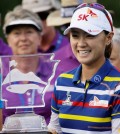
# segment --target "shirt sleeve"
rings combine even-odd
[[[57,132],[58,134],[62,134],[61,128],[59,124],[59,119],[58,114],[57,114],[53,112],[52,112],[50,120],[50,123],[48,125],[48,129],[52,131],[52,130]]]
[[[55,83],[54,91],[52,95],[51,108],[51,110],[55,113],[59,114],[58,101],[57,96],[58,92],[56,91],[57,85],[57,80]]]
[[[113,119],[112,122],[112,134],[120,134],[120,118],[116,119]]]
[[[12,51],[10,47],[0,38],[0,55],[8,55],[12,54]]]
[[[113,105],[112,112],[112,119],[116,119],[119,118],[120,120],[120,85],[118,85],[115,90],[114,94],[112,95],[113,97],[113,102],[112,107]]]

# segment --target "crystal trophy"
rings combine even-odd
[[[2,56],[1,59],[1,89],[2,99],[5,103],[5,110],[15,110],[15,114],[6,117],[2,130],[3,133],[27,133],[25,132],[31,133],[35,133],[45,134],[49,133],[47,129],[47,125],[44,117],[35,113],[34,108],[46,107],[45,106],[45,102],[44,97],[46,92],[49,88],[51,84],[51,81],[55,74],[56,68],[59,62],[58,60],[53,60],[54,55],[55,54],[52,53],[48,54],[44,54],[26,55],[22,55]]]

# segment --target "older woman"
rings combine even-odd
[[[42,31],[42,25],[41,21],[37,15],[27,10],[23,9],[19,6],[17,6],[14,10],[7,13],[5,17],[5,22],[3,28],[7,41],[12,50],[14,56],[15,55],[24,55],[37,54],[38,52],[38,48],[40,44],[42,37],[41,35]],[[52,72],[51,70],[43,66],[45,65],[41,63],[41,61],[39,65],[39,61],[37,58],[31,57],[31,58],[26,60],[23,58],[20,59],[21,68],[19,68],[20,71],[26,73],[30,71],[35,72],[36,76],[40,77],[43,81],[46,81]],[[3,89],[3,97],[8,98],[9,98],[9,100],[14,98],[14,100],[12,104],[14,106],[15,106],[20,103],[21,103],[21,105],[27,104],[34,105],[35,101],[36,100],[30,100],[29,97],[31,95],[37,94],[36,96],[39,96],[39,93],[36,91],[34,94],[30,92],[30,93],[27,92],[25,93],[27,98],[24,100],[23,96],[19,95],[18,96],[14,94],[10,93],[6,95],[6,93]],[[51,112],[50,107],[51,97],[51,93],[53,92],[47,92],[44,97],[45,97],[45,107],[43,108],[35,108],[34,110],[36,114],[42,115],[45,117],[47,124],[49,121],[50,116]],[[9,109],[4,109],[3,112],[4,119],[8,116],[14,114],[15,112],[15,110]],[[18,102],[18,100],[19,98],[20,102]],[[12,105],[11,104],[8,103],[8,105]],[[36,97],[32,98],[35,99],[35,98]]]

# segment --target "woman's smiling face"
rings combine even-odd
[[[36,29],[31,26],[26,26],[28,25],[24,26],[26,25],[23,26],[19,25],[21,26],[17,26],[13,29],[12,30],[8,35],[7,38],[8,43],[11,48],[13,52],[13,54],[19,55],[20,54],[33,54],[37,53],[39,45],[41,44],[41,38],[40,34]]]
[[[108,44],[107,41],[108,41],[107,39],[107,35],[105,35],[104,31],[99,34],[94,36],[89,34],[82,30],[73,28],[72,30],[71,28],[70,35],[70,39],[72,50],[77,59],[80,63],[85,65],[89,65],[89,66],[93,64],[93,63],[96,64],[102,61],[102,63],[105,59],[105,56],[104,56],[106,45]]]

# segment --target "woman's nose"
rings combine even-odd
[[[27,37],[26,33],[21,33],[20,38],[22,40],[26,40],[27,38]]]
[[[81,47],[85,47],[86,46],[85,39],[82,35],[78,40],[78,46]]]

